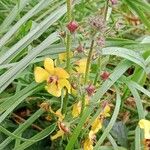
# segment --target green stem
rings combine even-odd
[[[94,45],[94,38],[91,43],[90,50],[88,56],[86,65],[86,69],[85,76],[84,84],[85,86],[88,80],[89,75],[90,67],[92,56],[93,49]],[[82,104],[81,117],[85,108],[85,95],[83,92],[82,97]]]
[[[66,67],[69,74],[70,71],[70,58],[71,44],[71,35],[69,32],[67,35],[66,50],[67,59],[66,62]],[[67,6],[67,12],[68,22],[71,22],[72,18],[71,9],[71,0],[66,0]]]
[[[109,4],[109,0],[106,1],[106,2],[104,14],[104,19],[106,22],[107,16],[108,6]]]
[[[65,98],[62,100],[64,100],[63,103],[62,114],[66,114],[68,102],[69,98],[69,94],[67,90]]]
[[[97,62],[97,64],[98,68],[96,74],[94,82],[94,85],[96,85],[100,72],[101,68],[101,57],[100,54]]]
[[[85,96],[86,95],[82,94],[82,107],[81,111],[80,116],[82,116],[85,108]]]
[[[84,84],[86,84],[88,80],[90,67],[92,56],[93,49],[94,45],[94,38],[91,43],[90,50],[88,56],[86,67],[85,77]]]

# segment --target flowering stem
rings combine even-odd
[[[94,45],[94,40],[92,40],[89,53],[88,56],[86,66],[85,78],[84,82],[85,86],[88,80],[89,73],[90,67],[92,56],[93,49]],[[82,116],[85,106],[85,95],[83,92],[82,97],[82,105],[81,116]]]
[[[98,68],[97,71],[94,82],[94,85],[96,85],[99,75],[101,68],[101,56],[99,55],[97,63]]]
[[[108,8],[109,0],[106,1],[106,2],[104,14],[104,19],[106,22],[107,18],[107,14]]]
[[[66,64],[66,68],[69,74],[70,70],[70,58],[71,44],[71,34],[69,33],[67,33],[66,49],[66,58],[67,56]],[[66,0],[67,6],[67,14],[68,22],[71,22],[72,18],[71,9],[71,5],[72,1],[71,3],[72,0]],[[67,106],[69,98],[68,90],[67,90],[65,98],[64,97],[62,112],[64,114],[66,114]]]
[[[96,85],[99,75],[101,68],[101,56],[99,54],[98,63],[97,61],[98,69],[95,77],[94,84],[95,85]],[[109,3],[109,0],[107,0],[106,3],[104,13],[104,19],[106,22],[107,16],[108,7]]]
[[[92,56],[93,49],[94,45],[94,40],[92,40],[89,53],[88,56],[86,67],[85,77],[84,84],[86,84],[88,80],[89,73],[90,67]]]
[[[69,74],[70,71],[70,58],[71,44],[71,35],[69,32],[67,35],[66,50],[67,59],[66,62],[66,67]],[[67,6],[67,12],[68,22],[71,22],[72,18],[71,9],[71,0],[66,0]]]
[[[85,104],[85,96],[86,95],[82,94],[82,106],[81,104],[82,107],[80,116],[82,116],[83,112],[84,112]]]

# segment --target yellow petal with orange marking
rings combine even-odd
[[[36,67],[34,71],[35,82],[36,81],[38,83],[40,83],[48,79],[49,75],[49,73],[44,69],[40,67]]]
[[[51,140],[54,140],[58,138],[63,136],[64,135],[64,131],[62,130],[61,130],[57,131],[57,133],[55,135],[51,136]]]
[[[139,124],[140,128],[144,129],[144,135],[145,139],[150,139],[150,121],[145,119],[141,119],[138,124]]]
[[[48,92],[49,93],[57,97],[60,97],[61,95],[61,88],[55,84],[53,83],[49,84],[45,87],[45,88]]]
[[[54,74],[54,63],[52,59],[50,58],[46,58],[44,61],[44,67],[49,73],[50,74]]]

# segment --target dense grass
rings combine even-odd
[[[150,35],[150,16],[149,12],[150,8],[150,4],[146,1],[136,0],[132,1],[128,0],[118,0],[116,4],[111,3],[114,0],[74,0],[73,4],[69,8],[70,0],[0,0],[0,98],[0,150],[21,150],[25,149],[29,150],[56,149],[61,150],[86,149],[84,144],[90,133],[93,123],[97,118],[101,119],[102,127],[94,135],[94,139],[90,139],[94,150],[109,150],[113,149],[118,150],[140,150],[147,146],[143,131],[138,124],[141,119],[150,120]],[[39,66],[43,67],[43,62],[47,58],[53,58],[56,66],[65,69],[70,75],[68,81],[71,88],[71,93],[67,87],[63,88],[59,97],[45,90],[46,82],[40,83],[35,83],[35,68]],[[73,34],[70,31],[67,27],[71,20],[76,22],[78,27]],[[82,58],[86,58],[86,63],[81,67],[86,70],[82,75],[78,72],[79,62]],[[64,132],[64,136],[52,140],[52,136],[59,130]],[[80,113],[75,117],[72,116],[72,110],[78,101],[80,105],[76,105],[77,111]],[[109,106],[109,118],[103,114],[105,106]],[[61,60],[59,56],[66,52],[65,60]],[[56,113],[59,108],[64,118]],[[87,105],[85,102],[87,95],[90,100]],[[60,76],[63,74],[61,69]]]

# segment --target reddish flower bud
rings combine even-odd
[[[80,43],[79,45],[76,49],[77,52],[80,53],[84,52],[84,48]]]
[[[118,1],[119,0],[110,0],[112,4],[112,5],[116,5]]]
[[[102,79],[103,81],[104,79],[104,81],[108,79],[110,75],[110,73],[106,71],[105,71],[100,75]]]
[[[91,84],[87,86],[89,87],[86,88],[86,93],[87,91],[88,96],[92,96],[95,92],[95,86]]]
[[[70,129],[62,122],[61,121],[59,125],[60,129],[62,129],[65,133],[69,133],[70,131]]]
[[[77,29],[79,25],[78,24],[76,21],[71,21],[67,26],[68,30],[72,33],[74,33]]]

